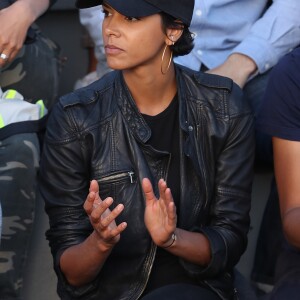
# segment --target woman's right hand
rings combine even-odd
[[[128,223],[123,222],[117,225],[115,220],[121,213],[124,209],[124,205],[122,204],[117,205],[112,211],[109,208],[113,202],[113,198],[109,197],[104,200],[101,199],[99,193],[99,186],[97,180],[91,180],[89,192],[90,191],[84,204],[84,208],[89,217],[90,221],[99,240],[101,244],[105,244],[105,246],[111,247],[117,243],[120,239],[120,235],[126,228]]]
[[[124,208],[122,204],[117,205],[112,211],[109,208],[113,201],[111,197],[102,200],[99,195],[99,186],[97,180],[91,180],[89,193],[84,203],[84,209],[88,216],[91,224],[95,230],[81,243],[70,247],[65,250],[61,256],[60,261],[60,267],[69,284],[76,286],[82,286],[94,280],[101,270],[116,243],[120,240],[120,234],[124,231],[127,226],[126,222],[116,225],[116,217],[120,215]],[[74,265],[74,261],[78,262]]]

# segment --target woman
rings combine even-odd
[[[214,299],[231,299],[235,296],[231,272],[246,247],[248,229],[254,146],[253,139],[253,119],[249,108],[241,98],[241,91],[230,79],[196,72],[174,65],[172,55],[184,55],[192,49],[192,36],[188,29],[192,16],[194,1],[190,0],[171,1],[141,0],[109,0],[104,2],[100,1],[78,1],[79,7],[102,4],[105,17],[103,24],[103,36],[108,65],[115,70],[91,85],[62,98],[54,109],[49,122],[42,165],[40,186],[50,220],[50,229],[47,234],[54,258],[58,281],[58,293],[64,299]]]

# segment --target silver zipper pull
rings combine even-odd
[[[134,172],[130,171],[129,173],[128,171],[128,174],[130,178],[130,183],[134,183]]]

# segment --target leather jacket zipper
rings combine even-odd
[[[130,183],[134,183],[136,179],[135,177],[135,173],[132,171],[128,171],[130,172],[124,172],[116,174],[111,175],[100,179],[99,182],[100,183],[107,183],[107,182],[111,183],[120,181],[129,179]]]
[[[153,265],[154,260],[155,258],[157,247],[152,241],[151,250],[150,248],[151,261],[151,265],[148,271],[147,275],[147,279],[145,283],[144,283],[137,296],[137,298],[131,298],[135,300],[136,300],[140,298],[140,297],[143,293],[148,283],[148,282]]]

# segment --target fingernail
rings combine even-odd
[[[107,205],[111,205],[113,203],[113,199],[111,198],[106,198],[105,201]]]
[[[123,204],[119,204],[117,207],[118,212],[119,211],[123,210],[124,206]]]

